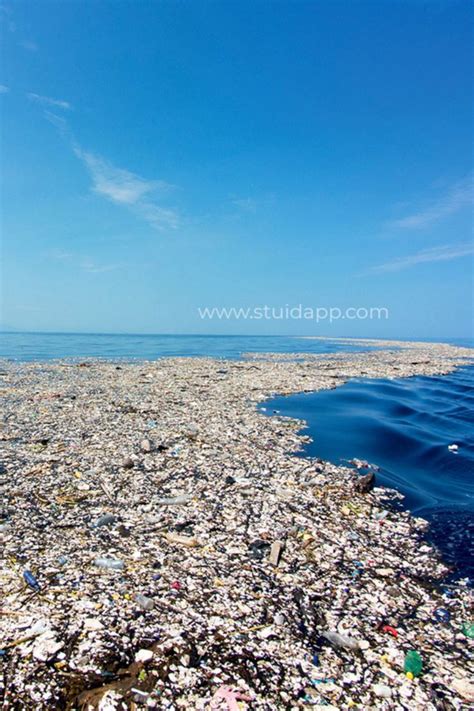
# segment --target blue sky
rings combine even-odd
[[[0,96],[2,119],[2,326],[32,330],[159,333],[242,333],[454,337],[472,334],[473,243],[472,238],[472,6],[470,2],[417,1],[211,2],[102,1],[6,2],[1,9],[3,54]],[[321,322],[291,320],[202,321],[197,307],[286,306],[315,307],[387,307],[389,320]]]

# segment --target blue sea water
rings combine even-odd
[[[183,335],[98,334],[5,332],[0,334],[0,357],[22,361],[46,360],[68,358],[92,358],[153,360],[162,357],[186,356],[193,357],[204,356],[233,359],[240,358],[244,352],[266,352],[293,353],[297,351],[313,353],[327,353],[371,350],[366,346],[352,345],[345,343],[276,336]]]
[[[474,367],[467,367],[443,377],[416,377],[400,380],[374,380],[356,379],[335,390],[277,398],[266,404],[267,411],[279,410],[281,414],[306,420],[313,441],[301,456],[315,456],[337,463],[354,458],[365,459],[379,466],[378,481],[398,489],[404,494],[406,507],[431,521],[431,537],[442,550],[446,560],[456,566],[457,575],[474,577]],[[203,356],[237,359],[245,352],[312,353],[327,353],[368,350],[367,346],[338,342],[267,336],[227,336],[24,333],[0,333],[0,357],[21,361],[48,360],[64,358],[92,358],[146,360],[172,356]],[[462,346],[473,347],[474,343],[468,339],[450,342]],[[456,454],[448,450],[448,445],[455,443],[459,448]]]
[[[404,505],[414,513],[430,521],[430,537],[441,550],[446,561],[456,567],[456,576],[474,578],[474,366],[468,366],[446,376],[424,377],[419,376],[397,380],[380,379],[376,380],[354,379],[337,389],[277,398],[265,403],[267,414],[277,410],[280,414],[306,420],[308,427],[303,432],[313,437],[300,456],[314,456],[340,464],[357,457],[381,468],[376,475],[378,483],[398,489],[405,495]],[[459,449],[453,452],[447,448],[454,443]]]

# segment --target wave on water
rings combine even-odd
[[[405,495],[404,505],[416,515],[421,516],[430,522],[429,536],[442,552],[446,562],[456,567],[456,576],[474,578],[474,367],[465,367],[445,376],[420,376],[397,380],[373,380],[355,379],[336,389],[276,398],[264,404],[268,412],[277,410],[279,414],[305,420],[308,426],[305,432],[313,438],[300,455],[317,457],[340,464],[356,458],[378,465],[380,470],[377,476],[380,484],[396,488]],[[457,444],[457,450],[448,447]]]

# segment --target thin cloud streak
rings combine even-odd
[[[68,263],[77,268],[89,273],[94,273],[98,274],[113,271],[122,267],[123,265],[115,263],[109,264],[98,264],[93,260],[91,258],[78,255],[72,252],[68,252],[61,249],[53,249],[47,255],[54,260]]]
[[[456,213],[462,209],[474,203],[473,175],[453,185],[448,192],[437,201],[419,211],[400,219],[390,222],[391,228],[406,229],[422,229],[429,226],[450,215]]]
[[[22,48],[23,48],[27,50],[27,51],[34,52],[38,51],[38,45],[34,42],[30,40],[23,40],[18,43]]]
[[[425,263],[448,261],[472,255],[474,254],[474,243],[465,242],[452,245],[444,245],[422,250],[414,254],[397,258],[390,262],[375,266],[364,272],[364,276],[372,274],[379,274],[391,272],[396,272]]]
[[[117,168],[102,158],[75,146],[74,151],[75,155],[86,165],[91,175],[93,182],[93,188],[94,192],[101,194],[114,202],[126,204],[127,205],[134,204],[138,201],[145,195],[155,189],[155,183],[152,181],[148,181],[124,169]]]
[[[177,229],[181,223],[180,216],[174,208],[160,206],[156,200],[156,192],[167,192],[177,187],[162,180],[152,180],[146,179],[130,171],[116,166],[101,156],[83,149],[75,139],[67,120],[63,117],[44,109],[44,115],[47,120],[52,123],[67,142],[75,155],[87,169],[92,181],[92,191],[112,202],[127,208],[138,217],[146,221],[153,228],[160,231],[168,229]],[[60,108],[71,108],[67,102],[60,102],[33,94],[28,94],[29,98],[42,103],[52,103]]]
[[[231,201],[234,205],[242,210],[242,211],[250,213],[255,213],[257,210],[257,201],[250,197],[245,198],[236,198]]]
[[[5,94],[9,92],[10,91],[9,87],[8,87],[4,85],[0,85],[0,94]]]
[[[115,166],[100,156],[84,150],[74,143],[73,151],[86,167],[91,177],[93,185],[92,191],[115,203],[126,207],[139,217],[145,220],[154,228],[158,230],[163,230],[167,228],[176,229],[179,225],[179,215],[174,209],[161,207],[150,196],[158,190],[166,190],[173,187],[164,181],[158,180],[148,180],[129,171]]]
[[[114,271],[121,268],[123,266],[119,264],[111,264],[97,265],[94,261],[90,260],[85,260],[79,264],[80,268],[87,273],[98,274]]]
[[[45,96],[39,95],[33,92],[27,92],[27,98],[32,101],[40,104],[44,106],[50,106],[67,110],[72,110],[72,105],[68,102],[63,100],[55,99]]]

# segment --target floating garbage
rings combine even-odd
[[[124,570],[124,565],[123,561],[113,558],[99,557],[94,560],[94,565],[99,568],[114,570]]]
[[[466,622],[462,624],[462,628],[461,628],[464,635],[471,639],[474,639],[474,622]]]
[[[333,387],[352,377],[398,377],[447,373],[473,356],[470,350],[434,344],[390,344],[387,350],[292,358],[260,354],[241,361],[217,361],[207,358],[167,358],[152,362],[102,362],[1,363],[0,372],[2,396],[2,465],[0,480],[3,526],[1,631],[2,660],[10,708],[111,710],[138,707],[164,709],[224,709],[231,704],[247,704],[251,710],[317,708],[432,708],[436,683],[447,708],[469,703],[469,648],[474,629],[469,615],[471,591],[466,584],[450,584],[448,598],[441,587],[448,568],[424,538],[426,522],[392,506],[399,494],[378,486],[355,486],[376,467],[339,466],[316,459],[293,456],[304,446],[301,421],[280,417],[263,417],[258,407],[275,392],[287,394]],[[418,680],[410,684],[401,672],[406,650],[419,650],[423,657],[420,673],[412,657],[406,672]]]
[[[40,591],[40,586],[37,580],[33,574],[28,570],[23,571],[23,577],[27,585],[31,588],[36,591]]]
[[[450,621],[451,617],[449,610],[447,610],[443,608],[438,608],[434,611],[433,615],[435,619],[439,622],[443,623],[447,623]]]
[[[103,526],[105,526],[113,524],[116,520],[116,516],[112,514],[105,514],[97,519],[93,524],[94,529],[95,528],[99,528]]]
[[[336,632],[332,631],[323,631],[321,636],[329,641],[332,645],[354,651],[360,649],[360,642],[346,635],[342,635]]]
[[[413,678],[418,676],[421,674],[423,667],[423,662],[420,654],[415,650],[411,650],[406,653],[404,661],[404,670],[409,678]]]

